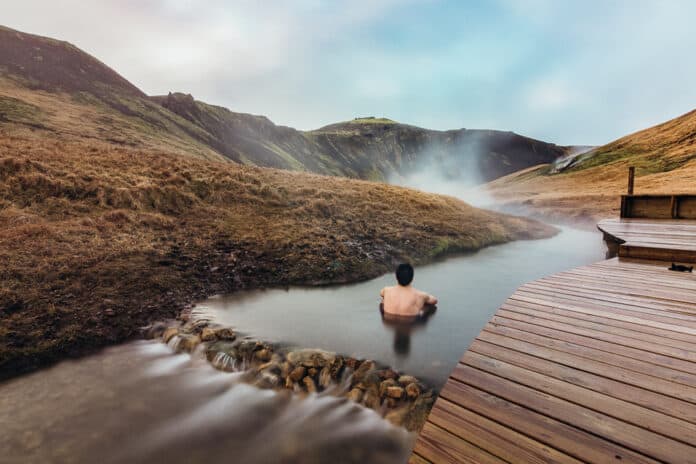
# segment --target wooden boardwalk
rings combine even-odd
[[[616,241],[621,243],[618,256],[692,263],[696,261],[696,220],[647,219],[635,218],[601,220],[597,227]]]
[[[522,286],[501,307],[464,354],[441,393],[417,441],[410,462],[517,463],[578,463],[655,462],[696,463],[696,274],[669,271],[665,262],[615,258],[550,276]],[[691,244],[696,243],[696,227],[692,236]]]

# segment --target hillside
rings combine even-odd
[[[692,111],[664,123],[629,135],[603,146],[596,148],[577,158],[575,162],[555,173],[550,165],[537,166],[496,180],[487,185],[488,190],[499,200],[511,209],[529,211],[546,216],[578,219],[591,224],[602,218],[618,215],[619,207],[618,195],[625,193],[628,166],[636,166],[635,193],[669,193],[696,192],[696,111]]]
[[[274,124],[266,117],[234,112],[198,101],[185,93],[148,97],[136,87],[100,61],[68,43],[24,33],[0,27],[0,123],[32,130],[48,131],[68,138],[108,140],[115,144],[137,148],[162,150],[209,159],[227,159],[244,164],[374,180],[391,180],[398,183],[401,178],[426,166],[447,174],[450,178],[470,183],[486,181],[534,165],[551,162],[568,153],[569,147],[562,147],[507,132],[484,130],[433,131],[382,119],[366,118],[330,125],[317,130],[305,132]]]
[[[12,132],[0,128],[0,306],[0,379],[46,363],[131,337],[148,321],[174,316],[189,302],[207,295],[254,287],[356,281],[380,275],[402,259],[421,263],[441,254],[475,249],[512,240],[550,236],[555,229],[533,221],[477,209],[455,199],[378,183],[209,161],[175,154],[122,147],[96,140],[76,141]]]

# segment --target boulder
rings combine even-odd
[[[301,365],[308,368],[322,368],[335,362],[336,358],[335,353],[319,350],[303,349],[305,350],[298,350],[290,352],[287,357],[289,362],[296,365]]]
[[[397,382],[393,379],[386,379],[380,383],[379,392],[381,397],[385,396],[389,387],[392,387],[397,386]]]
[[[387,368],[389,369],[383,369],[379,371],[378,370],[378,375],[382,380],[391,379],[395,379],[399,378],[399,374],[397,372],[392,369]]]
[[[373,409],[378,409],[380,405],[380,398],[377,392],[373,390],[367,390],[363,397],[363,404],[367,407]]]
[[[163,331],[162,336],[162,340],[166,343],[167,343],[175,336],[179,333],[179,332],[178,328],[174,327],[170,327]]]
[[[420,394],[421,393],[420,389],[416,383],[409,383],[405,388],[406,393],[409,399],[413,399],[417,398]]]
[[[146,339],[153,339],[160,338],[168,327],[165,323],[161,322],[157,322],[147,328],[146,333]]]
[[[299,382],[305,375],[306,369],[302,366],[297,366],[289,373],[288,378],[289,378],[294,382]]]
[[[185,334],[179,334],[179,340],[176,346],[177,351],[182,351],[191,352],[199,345],[201,341],[199,337],[195,335]]]
[[[231,341],[235,340],[236,339],[236,335],[234,331],[230,328],[220,328],[215,330],[215,336],[218,340]]]
[[[328,387],[331,383],[332,382],[331,373],[330,367],[327,366],[322,369],[319,374],[319,378],[318,380],[319,386],[320,386],[324,389]]]
[[[256,351],[254,355],[257,360],[261,361],[269,361],[271,358],[272,354],[270,350],[266,348],[263,348],[263,349]]]
[[[308,393],[315,393],[317,390],[316,385],[314,381],[311,377],[307,376],[305,376],[302,381]]]
[[[404,388],[399,386],[391,386],[386,388],[386,396],[390,397],[391,398],[399,399],[403,397],[404,395]]]
[[[215,341],[217,338],[215,329],[214,329],[207,327],[201,330],[200,337],[202,341],[206,342],[211,341]]]
[[[415,377],[408,375],[403,375],[398,378],[398,383],[402,385],[403,386],[405,386],[412,383],[418,383],[418,381]]]
[[[353,388],[353,389],[349,391],[346,395],[347,398],[357,403],[360,403],[363,397],[363,391],[357,388]]]
[[[375,363],[372,361],[363,361],[353,375],[353,382],[355,383],[364,382],[369,373],[375,370]]]

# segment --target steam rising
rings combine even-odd
[[[486,181],[481,170],[488,152],[481,140],[481,135],[470,135],[464,140],[453,140],[449,137],[445,143],[432,142],[413,156],[414,161],[406,165],[402,165],[400,173],[395,173],[387,179],[389,183],[428,192],[452,196],[460,199],[474,206],[486,208],[490,208],[495,202],[483,186]]]

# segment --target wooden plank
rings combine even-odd
[[[555,378],[633,403],[692,423],[696,425],[696,405],[602,376],[582,370],[573,366],[568,366],[542,358],[530,353],[520,352],[480,340],[475,340],[471,345],[468,351],[480,354],[512,364]]]
[[[576,385],[572,382],[568,382],[525,369],[518,366],[471,351],[467,351],[462,359],[462,363],[468,366],[511,381],[549,394],[559,398],[636,426],[664,436],[663,442],[670,443],[672,438],[690,445],[696,445],[696,425],[634,404],[624,400]],[[460,380],[458,368],[454,369],[452,377]],[[682,443],[673,442],[681,450]]]
[[[640,463],[655,463],[656,461],[619,445],[542,414],[526,408],[497,396],[451,378],[442,390],[441,397],[496,422],[504,424],[522,434],[533,437],[537,440],[584,462],[602,464],[619,460]]]
[[[421,456],[415,453],[413,453],[410,457],[408,463],[409,464],[432,464],[432,463]]]
[[[539,413],[558,420],[621,445],[626,448],[658,460],[686,463],[696,463],[696,448],[678,442],[595,411],[580,406],[552,395],[544,394],[535,389],[518,384],[460,363],[453,372],[452,378]]]
[[[516,337],[526,340],[544,340],[546,345],[551,345],[554,341],[562,343],[563,348],[593,359],[599,359],[606,363],[625,367],[629,369],[655,376],[688,386],[696,385],[696,374],[688,370],[683,370],[676,368],[689,369],[690,365],[684,367],[677,363],[679,360],[650,353],[585,337],[577,336],[553,329],[547,329],[543,327],[494,316],[491,322],[486,327],[487,331],[491,325],[498,331],[502,329],[515,330]],[[673,360],[677,367],[669,366],[670,362],[664,360]],[[696,387],[693,393],[696,400]]]
[[[613,359],[592,358],[590,353],[586,350],[567,343],[554,340],[547,340],[542,337],[525,336],[523,340],[516,338],[518,331],[504,327],[496,327],[488,325],[479,335],[477,339],[518,351],[533,353],[536,356],[544,358],[557,363],[576,368],[658,393],[696,404],[696,389],[655,376],[651,370],[647,369],[648,373],[636,371],[636,367],[622,362],[621,358]],[[614,361],[613,364],[606,361]]]
[[[579,464],[581,461],[513,430],[503,425],[488,419],[447,400],[443,399],[435,405],[428,420],[459,436],[464,437],[479,447],[509,462]]]
[[[644,337],[634,334],[626,335],[593,328],[585,328],[577,324],[570,324],[536,316],[507,310],[503,308],[499,310],[494,318],[504,318],[535,325],[601,341],[607,344],[598,346],[608,347],[608,344],[618,345],[632,349],[631,353],[641,359],[642,355],[639,350],[650,353],[678,359],[685,362],[678,364],[679,368],[687,372],[696,373],[696,352],[691,350],[694,346],[689,347],[690,349],[677,348],[652,342]],[[673,361],[655,363],[664,364],[674,368]]]
[[[483,464],[504,464],[504,461],[479,448],[467,441],[427,421],[417,440],[417,445],[418,453],[426,459],[435,463],[445,462],[460,463]]]
[[[505,314],[501,311],[510,311],[534,317],[572,325],[578,327],[604,332],[608,334],[638,339],[656,345],[682,349],[696,354],[696,341],[691,337],[686,336],[684,340],[670,337],[673,333],[635,324],[616,325],[621,323],[611,319],[595,318],[594,320],[581,317],[577,317],[578,313],[560,312],[547,311],[548,307],[525,305],[514,302],[502,304],[499,315]]]
[[[560,311],[574,312],[623,321],[635,324],[658,328],[667,331],[679,333],[685,336],[696,336],[696,329],[680,326],[678,321],[672,321],[665,323],[659,320],[652,319],[648,319],[645,314],[637,313],[627,310],[618,309],[612,306],[604,307],[600,305],[593,305],[591,306],[579,304],[560,304],[556,302],[549,302],[544,300],[534,299],[530,301],[527,299],[518,299],[516,293],[505,303],[524,304],[539,306],[545,306]]]
[[[693,275],[668,271],[668,263],[654,260],[696,256],[696,221],[623,219],[599,223],[599,228],[621,243],[620,254],[639,254],[642,259],[615,258],[552,275],[520,287],[500,308],[476,338],[453,371],[428,418],[428,441],[417,440],[415,459],[448,462],[540,462],[696,462],[696,280]],[[630,213],[636,199],[626,197],[633,204],[625,206]],[[672,209],[680,199],[670,197]]]

